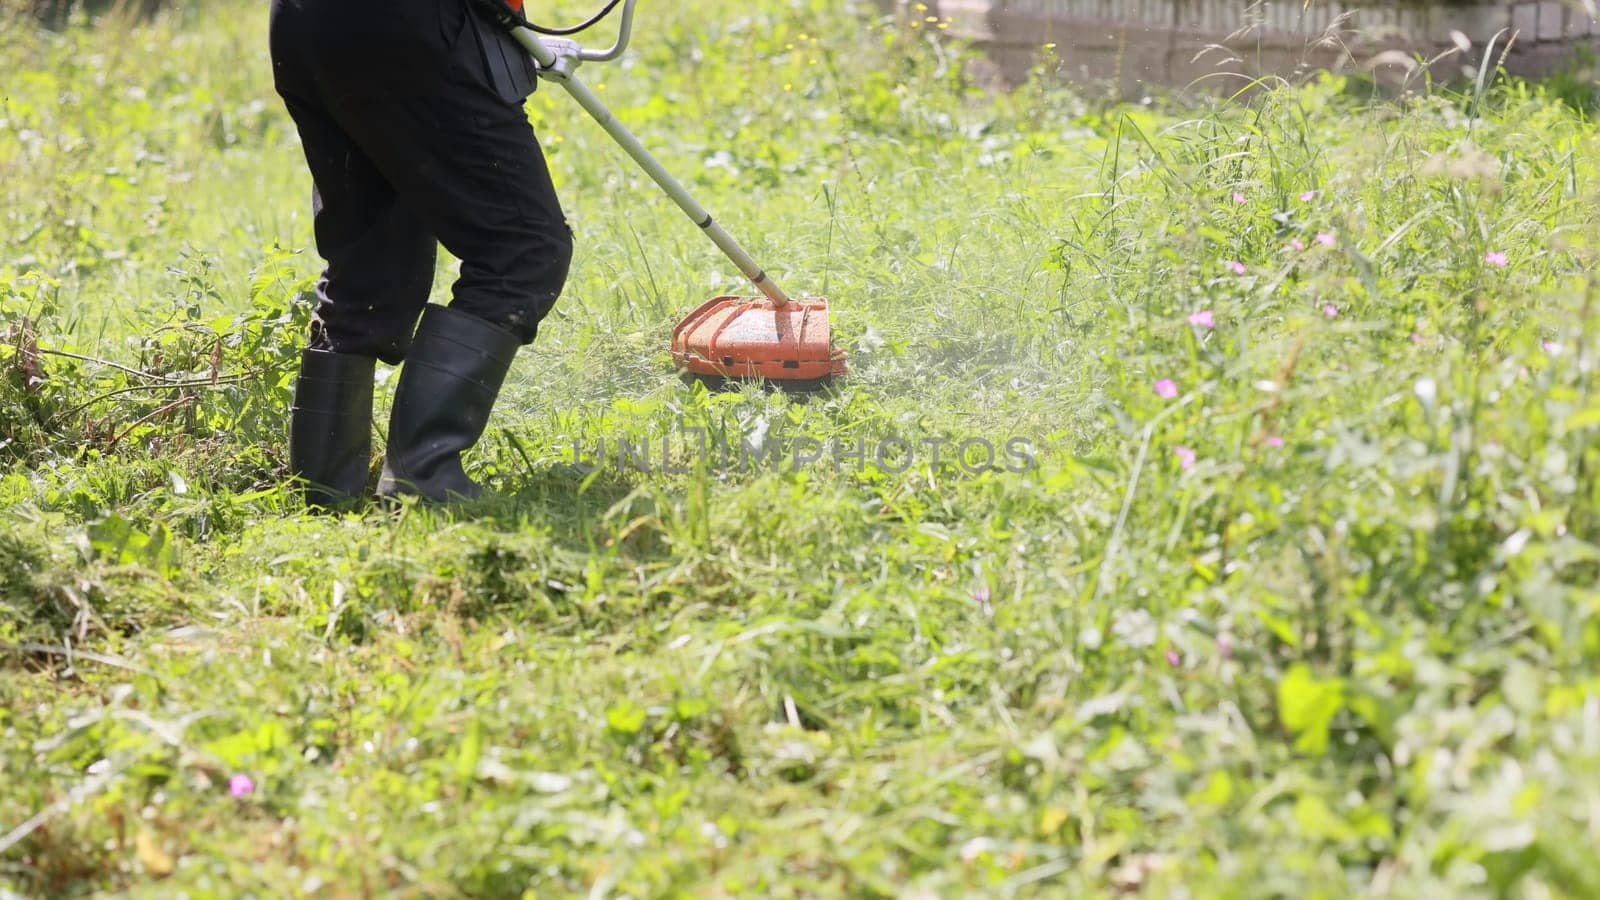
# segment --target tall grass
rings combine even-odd
[[[683,2],[651,8],[629,59],[587,72],[606,98],[795,292],[831,295],[854,372],[834,393],[804,400],[754,389],[711,395],[673,377],[663,343],[674,317],[735,284],[734,274],[556,90],[529,103],[580,240],[572,286],[536,346],[519,360],[490,438],[471,464],[502,496],[470,511],[304,517],[283,485],[283,402],[316,260],[309,250],[308,185],[263,59],[263,10],[218,4],[135,27],[9,28],[0,48],[0,459],[0,887],[29,893],[800,894],[1592,895],[1600,745],[1594,360],[1597,147],[1591,125],[1532,86],[1493,81],[1482,96],[1369,102],[1332,77],[1218,108],[1093,105],[1045,84],[991,96],[966,82],[960,57],[845,4]],[[688,427],[786,452],[778,467],[573,468],[572,447],[680,440]],[[919,455],[903,472],[832,455],[885,441],[1025,437],[1039,465],[1024,473]],[[826,454],[796,472],[792,449]]]

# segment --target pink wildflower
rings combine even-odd
[[[240,798],[248,796],[254,793],[256,789],[256,785],[251,777],[243,773],[233,775],[229,781],[229,790],[232,796]]]
[[[1209,310],[1200,310],[1189,315],[1187,320],[1191,325],[1208,329],[1215,328],[1215,320],[1213,312]]]
[[[1155,383],[1154,390],[1159,397],[1170,400],[1175,398],[1178,394],[1178,388],[1174,381],[1170,379],[1161,379]]]
[[[1560,345],[1553,341],[1546,340],[1540,344],[1545,353],[1553,357],[1559,355],[1562,349]]]
[[[1309,190],[1300,194],[1299,198],[1302,203],[1308,203],[1316,199],[1319,192],[1315,190]]]
[[[1174,650],[1169,649],[1166,654],[1166,658],[1169,666],[1175,669],[1180,667],[1182,662],[1181,656]]]
[[[1337,243],[1336,238],[1332,233],[1326,232],[1319,232],[1315,239],[1317,243],[1325,247],[1334,247]]]
[[[1490,265],[1499,268],[1505,268],[1509,263],[1507,252],[1500,251],[1489,251],[1485,257],[1485,261]]]
[[[1232,638],[1225,633],[1218,636],[1216,640],[1217,651],[1222,658],[1227,659],[1232,658],[1234,649]]]
[[[1339,308],[1333,304],[1326,304],[1323,308],[1323,312],[1327,317],[1332,318],[1339,316],[1340,312]]]
[[[1282,448],[1285,444],[1284,438],[1280,436],[1269,436],[1265,442],[1267,446],[1274,448]]]
[[[1234,260],[1225,263],[1225,267],[1237,275],[1245,275],[1248,271],[1247,267],[1242,262]]]
[[[1247,202],[1248,198],[1243,192],[1235,191],[1232,196],[1233,202],[1240,204]]]
[[[1178,458],[1181,469],[1185,471],[1191,470],[1195,465],[1197,458],[1197,454],[1193,449],[1183,446],[1179,446],[1174,449],[1174,454]]]
[[[1298,252],[1304,251],[1307,246],[1300,238],[1295,238],[1290,241],[1290,247],[1294,250]]]

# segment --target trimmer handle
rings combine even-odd
[[[630,43],[637,0],[625,0],[622,8],[618,39],[611,47],[603,51],[584,48],[577,41],[564,38],[537,35],[525,29],[513,29],[513,35],[523,32],[525,37],[519,37],[538,65],[539,78],[562,82],[571,78],[578,67],[585,62],[603,62],[615,60],[625,52]],[[525,41],[526,36],[538,39],[531,42]],[[501,0],[489,0],[497,3]]]
[[[618,39],[611,47],[603,51],[584,49],[580,50],[578,55],[581,60],[593,62],[604,62],[614,60],[621,56],[630,45],[636,0],[625,0],[621,13]]]
[[[511,35],[537,63],[539,77],[557,83],[570,94],[680,208],[772,303],[775,309],[784,309],[792,300],[767,274],[750,255],[689,193],[649,152],[575,73],[583,61],[605,61],[617,58],[627,47],[631,34],[635,0],[626,0],[618,42],[606,51],[585,51],[575,42],[543,37],[528,28],[514,28]]]

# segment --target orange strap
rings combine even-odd
[[[518,12],[522,12],[524,7],[524,0],[507,0],[508,5],[514,10]]]

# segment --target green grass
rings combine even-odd
[[[1600,158],[1592,125],[1540,90],[1496,81],[1481,94],[1377,101],[1334,78],[1212,109],[1098,106],[1038,85],[992,97],[965,83],[957,53],[839,3],[681,1],[642,9],[643,32],[626,62],[589,73],[621,115],[794,292],[828,294],[854,372],[832,395],[708,394],[676,379],[664,348],[674,318],[736,282],[732,271],[565,98],[547,86],[529,103],[579,238],[572,283],[536,345],[522,355],[473,469],[502,495],[473,509],[306,517],[285,488],[284,412],[317,258],[309,249],[309,187],[291,127],[271,91],[260,4],[217,4],[134,28],[6,26],[0,66],[0,894],[278,895],[912,895],[1593,896],[1600,891],[1600,539],[1594,322]],[[776,445],[1025,437],[1039,465],[1025,474],[920,458],[903,473],[817,463],[800,471],[572,472],[572,442],[661,440],[688,426]]]

